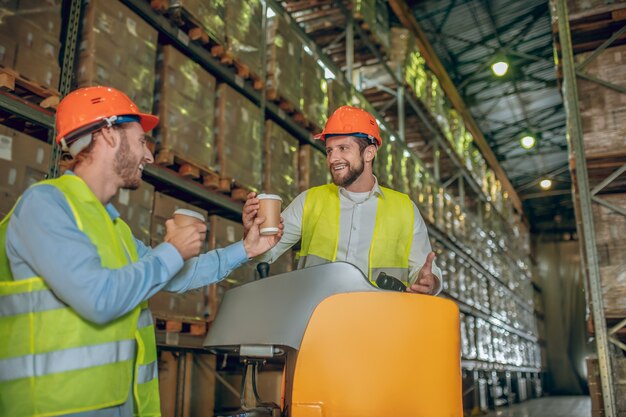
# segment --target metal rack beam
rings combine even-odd
[[[10,93],[0,90],[0,109],[4,110],[10,113],[18,115],[23,118],[42,126],[50,129],[54,127],[54,113],[37,105],[15,96]]]
[[[556,5],[558,29],[558,34],[561,48],[561,62],[563,70],[563,85],[562,89],[565,103],[570,152],[574,154],[576,165],[576,179],[577,193],[573,193],[578,199],[582,221],[581,225],[578,221],[579,235],[584,236],[584,251],[589,281],[587,286],[590,291],[596,342],[605,412],[606,417],[615,417],[617,414],[615,396],[613,390],[613,380],[607,328],[604,311],[603,295],[602,291],[593,215],[592,200],[588,175],[578,97],[576,77],[577,77],[568,18],[567,4],[565,0],[557,0]]]
[[[166,187],[171,187],[181,191],[184,194],[191,199],[203,202],[223,211],[228,218],[240,220],[242,212],[242,204],[234,202],[224,195],[209,191],[199,184],[184,178],[169,169],[161,167],[157,165],[147,165],[144,170],[144,178],[149,179]]]

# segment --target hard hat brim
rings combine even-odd
[[[155,116],[156,115],[140,113],[138,115],[140,119],[140,123],[145,133],[146,133],[154,129],[159,123],[159,117]]]

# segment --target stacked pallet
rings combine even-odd
[[[298,152],[299,144],[297,140],[274,122],[268,120],[265,125],[264,162],[263,190],[267,193],[277,194],[281,196],[283,200],[283,206],[285,207],[299,194],[298,181]]]
[[[315,186],[327,184],[330,180],[330,175],[325,156],[320,150],[315,148],[311,145],[301,145],[299,151],[299,161],[298,166],[299,170],[298,181],[300,191],[304,191]]]
[[[230,0],[225,3],[226,13],[225,26],[226,30],[227,60],[233,61],[237,65],[245,72],[249,72],[252,77],[257,79],[262,72],[262,56],[264,49],[262,42],[263,37],[262,16],[263,9],[260,0]]]
[[[302,65],[301,78],[300,82],[302,87],[302,110],[307,122],[317,131],[321,131],[326,122],[328,111],[328,88],[324,70],[313,55],[306,53],[302,53]]]
[[[217,89],[216,123],[217,166],[222,179],[235,183],[235,188],[243,188],[251,190],[260,190],[262,182],[262,169],[263,141],[261,135],[261,127],[262,119],[259,107],[226,84],[220,84]],[[245,199],[246,192],[241,196]]]
[[[160,147],[157,162],[171,165],[175,162],[190,163],[203,170],[214,171],[216,156],[214,140],[214,131],[216,83],[215,78],[196,63],[171,46],[165,46],[160,49],[158,59],[158,93],[156,97],[156,106],[160,119],[160,123],[155,138]]]
[[[351,92],[341,80],[337,79],[331,79],[328,83],[328,113],[329,117],[337,108],[347,105],[352,105],[352,96]]]
[[[2,3],[0,9],[6,12],[0,24],[0,45],[2,49],[0,56],[0,62],[3,76],[11,80],[9,84],[2,80],[3,86],[13,90],[16,84],[21,84],[31,92],[44,98],[50,95],[58,95],[60,71],[59,63],[61,23],[61,2],[51,0],[44,2],[33,0],[15,0]]]
[[[267,95],[270,100],[278,101],[285,110],[294,111],[301,111],[303,107],[302,97],[303,65],[303,46],[291,24],[280,16],[275,16],[268,20],[267,53]]]
[[[84,19],[77,78],[78,86],[104,85],[116,88],[126,93],[143,112],[152,112],[155,80],[155,65],[157,53],[157,31],[119,1],[91,0],[87,6]]]

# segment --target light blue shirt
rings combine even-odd
[[[220,281],[248,260],[242,240],[222,249],[213,250],[185,262],[174,246],[168,243],[163,243],[152,249],[135,239],[139,260],[120,269],[103,268],[96,248],[86,235],[78,229],[73,215],[65,197],[56,187],[49,185],[40,185],[27,190],[17,205],[9,222],[6,239],[6,249],[14,279],[18,280],[38,276],[42,277],[55,294],[85,319],[100,324],[107,323],[127,313],[159,291],[183,292]],[[78,414],[82,417],[121,417],[132,416],[132,394],[125,405],[98,411]],[[113,221],[120,215],[112,204],[106,204],[106,210]]]

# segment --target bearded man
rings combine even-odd
[[[432,251],[425,223],[417,208],[407,195],[379,185],[373,173],[373,161],[382,142],[376,119],[366,111],[352,106],[342,106],[331,115],[322,133],[315,137],[325,143],[327,162],[333,183],[312,188],[301,193],[282,213],[284,221],[284,235],[275,247],[257,259],[270,263],[302,239],[297,267],[302,268],[337,261],[346,261],[357,267],[374,283],[381,271],[399,279],[406,285],[408,292],[435,295],[440,294],[442,287],[441,272],[434,262],[435,255]],[[254,193],[250,193],[244,207],[242,218],[246,234],[252,227],[259,208],[259,201]]]
[[[56,115],[57,141],[69,155],[65,168],[70,168],[61,177],[40,182],[30,187],[0,224],[0,383],[0,416],[42,416],[105,417],[160,416],[160,411],[154,326],[147,300],[158,291],[184,292],[222,280],[235,268],[268,250],[279,240],[281,232],[274,236],[260,236],[258,227],[263,218],[254,219],[245,239],[224,248],[201,253],[207,230],[205,223],[178,225],[171,219],[167,220],[164,242],[151,249],[135,238],[110,201],[120,189],[138,189],[145,165],[154,162],[145,134],[157,126],[159,118],[143,112],[122,92],[108,87],[86,87],[68,94],[59,104]]]

